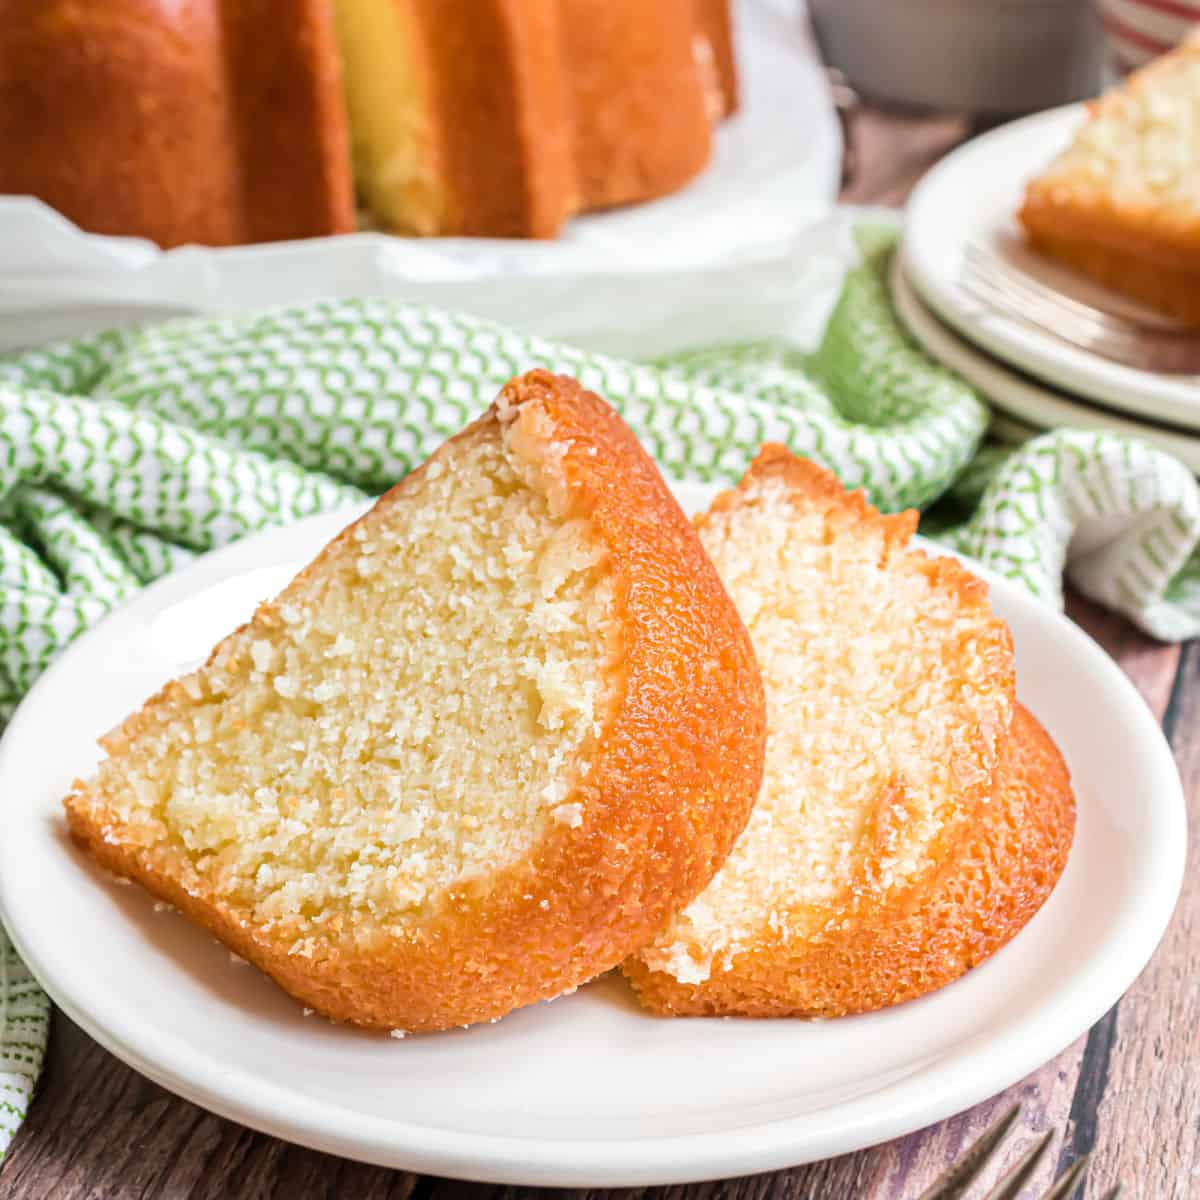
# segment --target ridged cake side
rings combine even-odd
[[[91,233],[147,237],[165,248],[188,243],[219,245],[349,232],[355,224],[345,116],[328,0],[296,0],[284,21],[269,0],[202,0],[185,4],[164,4],[159,0],[8,0],[0,37],[0,193],[34,195]]]

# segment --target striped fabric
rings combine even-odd
[[[1115,66],[1122,72],[1133,70],[1178,45],[1193,26],[1200,26],[1200,0],[1097,0],[1102,22],[1105,28]]]

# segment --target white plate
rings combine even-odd
[[[660,200],[582,216],[570,222],[559,239],[411,239],[371,233],[222,249],[187,247],[165,253],[145,241],[84,234],[49,208],[23,197],[0,197],[0,253],[5,285],[0,291],[0,349],[31,345],[116,324],[187,312],[233,313],[333,296],[384,296],[468,311],[550,336],[575,337],[577,324],[568,319],[583,293],[612,277],[633,274],[655,287],[657,276],[677,272],[728,272],[733,265],[783,255],[802,228],[829,212],[837,195],[842,141],[826,78],[797,0],[738,0],[735,10],[742,100],[740,111],[718,128],[712,164],[685,188]],[[621,297],[640,284],[623,278],[605,299],[613,313],[621,313]],[[663,313],[679,302],[668,294],[659,297]],[[514,302],[513,285],[520,284],[526,311]],[[691,289],[721,285],[709,279]]]
[[[973,243],[1068,295],[1110,308],[1136,310],[1136,306],[1071,271],[1034,253],[1024,242],[1016,218],[1027,180],[1043,169],[1068,142],[1085,115],[1083,106],[1068,106],[1009,124],[975,139],[946,157],[925,176],[910,198],[903,240],[909,280],[926,304],[967,339],[1018,368],[1078,395],[1129,413],[1200,430],[1200,378],[1161,375],[1125,367],[1058,340],[1049,333],[1000,314],[980,303],[960,286],[962,251]]]
[[[1064,426],[1116,433],[1141,439],[1174,456],[1195,473],[1200,474],[1200,437],[1132,419],[1080,402],[1015,371],[980,351],[944,324],[924,306],[907,279],[907,261],[902,250],[893,260],[890,278],[892,297],[898,315],[908,330],[932,357],[949,367],[979,389],[986,399],[1001,411],[1041,430]]]
[[[285,994],[171,911],[157,912],[138,887],[118,887],[69,843],[58,799],[98,758],[93,741],[169,676],[191,665],[347,521],[345,512],[247,538],[154,585],[75,643],[45,674],[19,709],[0,748],[0,910],[19,950],[60,1007],[112,1052],[174,1092],[247,1125],[330,1152],[410,1170],[511,1183],[586,1186],[659,1184],[757,1172],[851,1151],[942,1119],[1008,1086],[1065,1047],[1103,1014],[1137,976],[1164,930],[1181,882],[1185,837],[1183,797],[1171,755],[1152,716],[1120,669],[1074,625],[1006,582],[992,579],[993,601],[1014,630],[1023,698],[1057,737],[1074,775],[1079,804],[1077,838],[1064,876],[1045,907],[1011,944],[965,978],[929,997],[882,1013],[835,1021],[664,1020],[641,1013],[618,978],[606,978],[569,997],[514,1014],[494,1025],[397,1041],[306,1018]],[[712,491],[693,487],[680,492],[686,506],[702,507]]]

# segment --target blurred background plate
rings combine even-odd
[[[1126,414],[1200,432],[1200,378],[1154,374],[1122,366],[1061,341],[1047,331],[999,313],[972,297],[961,284],[962,256],[971,244],[1067,295],[1108,310],[1130,310],[1130,303],[1030,250],[1015,220],[1027,181],[1065,147],[1086,114],[1083,105],[1074,105],[1025,118],[994,130],[962,146],[939,162],[914,190],[908,209],[903,240],[906,277],[922,300],[937,316],[970,342],[1021,371],[1085,400],[1095,401]]]
[[[1139,438],[1176,457],[1195,473],[1200,475],[1200,438],[1178,429],[1135,420],[1083,402],[1021,374],[975,348],[942,322],[922,304],[905,275],[903,255],[894,257],[890,280],[893,300],[897,314],[910,333],[932,357],[959,373],[980,391],[985,398],[1006,420],[994,420],[990,431],[1006,441],[1022,441],[1041,432],[1063,426],[1115,433]]]

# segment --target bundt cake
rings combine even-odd
[[[634,436],[606,404],[568,379],[535,372],[508,383],[489,412],[444,446],[331,543],[282,593],[216,647],[206,665],[169,685],[104,740],[107,758],[65,801],[70,829],[103,865],[175,905],[307,1005],[333,1018],[381,1029],[428,1030],[485,1020],[568,990],[622,961],[706,886],[744,826],[761,782],[765,732],[763,691],[748,636],[695,533]]]
[[[358,185],[369,212],[387,228],[418,235],[552,236],[580,205],[568,124],[567,80],[560,46],[560,0],[485,0],[448,4],[433,0],[335,0]]]
[[[34,194],[90,232],[146,236],[166,247],[191,242],[213,245],[330,235],[355,228],[354,180],[370,222],[400,233],[552,237],[571,214],[586,208],[650,199],[680,186],[704,166],[711,151],[711,121],[736,104],[727,0],[469,0],[295,0],[284,19],[270,0],[8,0],[0,42],[0,193]]]
[[[704,65],[716,59],[696,7],[698,0],[656,0],[651,20],[644,0],[562,0],[564,58],[568,63],[574,156],[581,208],[588,209],[624,204],[675,190],[703,169],[711,153],[712,121],[722,116],[721,83]]]
[[[1093,104],[1090,115],[1071,144],[1046,171],[1028,185],[1019,217],[1033,246],[1108,287],[1188,324],[1200,326],[1200,31],[1185,44],[1137,72]]]
[[[710,77],[710,110],[721,116],[733,115],[738,105],[738,80],[734,46],[734,35],[730,0],[696,0],[697,12],[701,35],[695,42],[697,59],[702,65],[702,69],[715,71],[715,87]]]
[[[188,242],[217,245],[349,232],[355,223],[346,123],[329,0],[294,0],[284,21],[272,0],[203,0],[166,4],[158,0],[6,0],[0,37],[0,193],[35,195],[90,232],[147,237],[166,247]]]
[[[1041,905],[1063,868],[1073,833],[1073,800],[1066,768],[1053,743],[1031,716],[1014,707],[1014,665],[1008,628],[991,613],[986,587],[953,559],[930,557],[907,546],[916,514],[882,517],[820,467],[768,446],[735,491],[722,496],[698,523],[702,541],[750,631],[766,689],[768,741],[763,788],[747,828],[709,887],[624,967],[643,1005],[659,1013],[834,1016],[871,1010],[919,996],[956,978],[1010,939]]]

